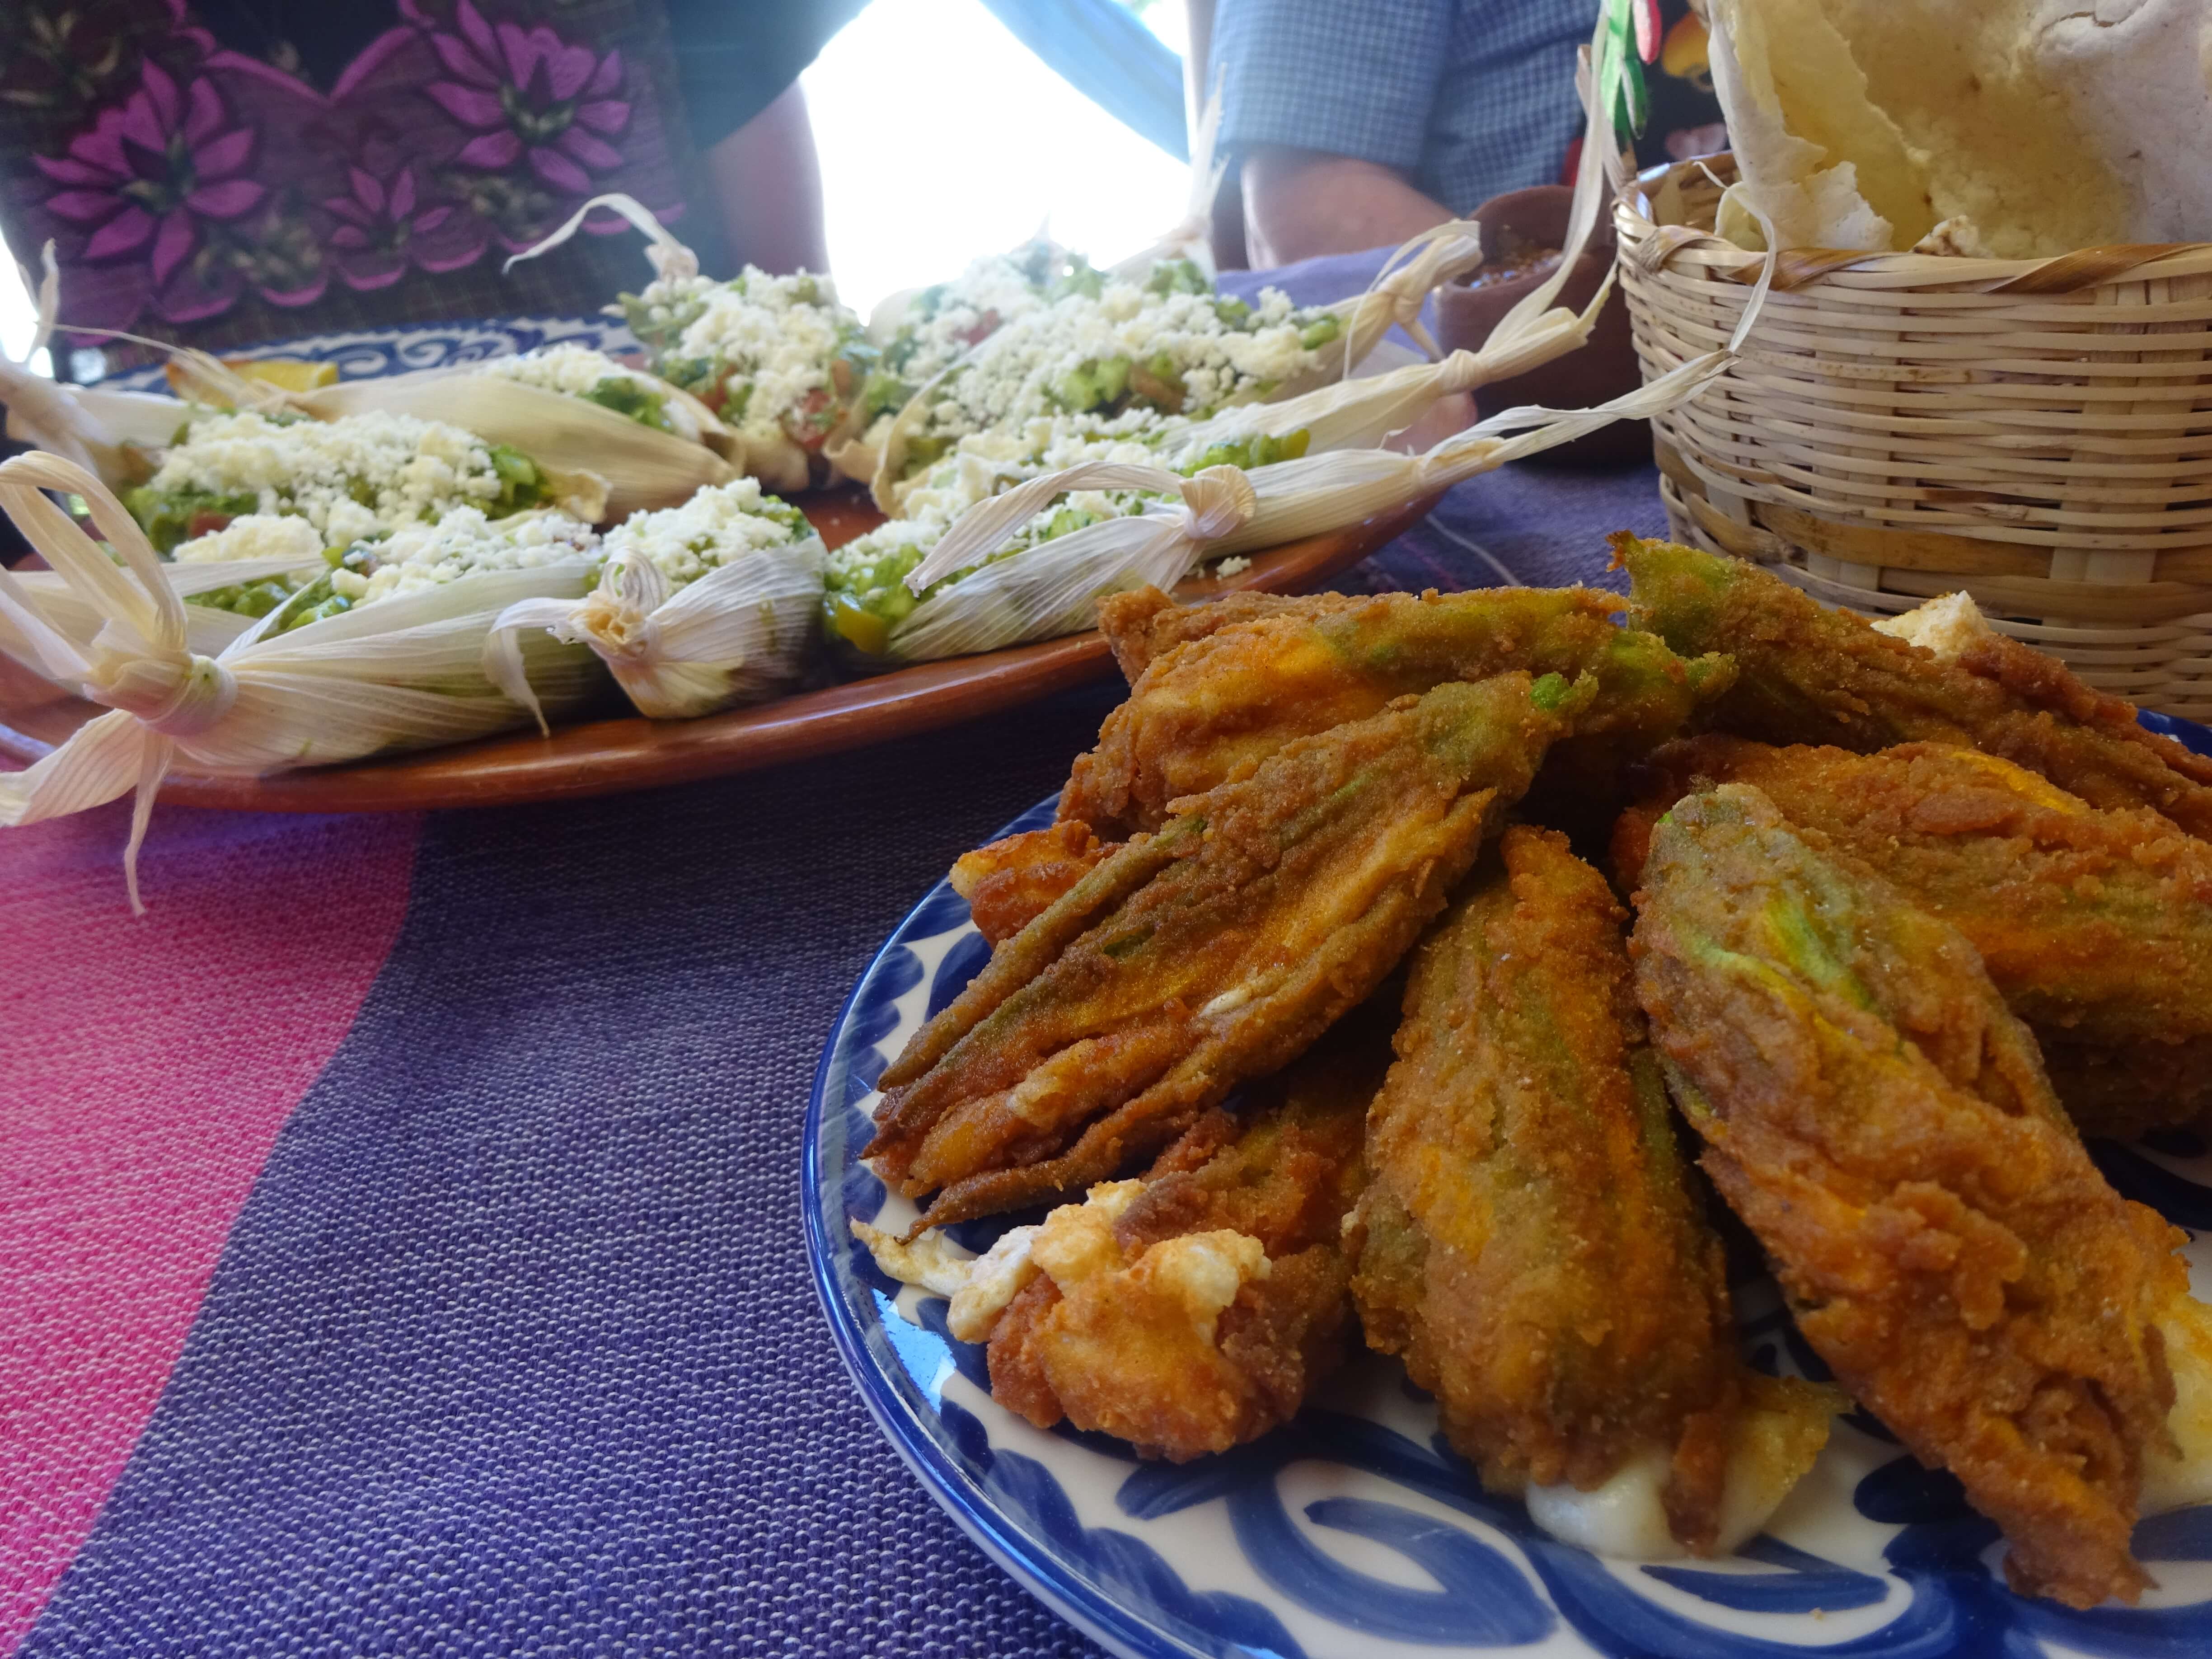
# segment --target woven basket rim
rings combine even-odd
[[[1999,259],[1948,255],[1813,248],[1784,249],[1777,258],[1773,287],[1787,290],[1841,284],[1837,279],[1847,276],[1901,291],[1917,287],[2009,295],[2070,293],[2113,283],[2212,273],[2212,242],[2112,245],[2035,259]],[[1653,198],[1673,178],[1691,178],[1707,169],[1724,184],[1734,179],[1736,168],[1731,151],[1646,167],[1622,192],[1614,208],[1625,256],[1632,242],[1640,244],[1649,269],[1664,265],[1693,249],[1705,276],[1744,285],[1757,283],[1768,256],[1736,246],[1705,228],[1660,224],[1652,210]]]

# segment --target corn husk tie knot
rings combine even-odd
[[[1179,484],[1189,538],[1201,544],[1221,538],[1244,526],[1257,507],[1255,489],[1241,470],[1232,466],[1218,466],[1206,469]]]
[[[598,586],[551,632],[568,642],[588,643],[605,659],[634,662],[647,659],[660,648],[660,628],[653,614],[668,597],[670,586],[665,574],[647,557],[628,550],[610,559]]]
[[[111,669],[95,656],[88,684],[98,702],[131,714],[144,726],[167,737],[191,737],[216,726],[232,708],[240,692],[236,678],[227,665],[215,658],[188,653],[177,657],[112,657]]]
[[[136,864],[156,793],[173,764],[203,774],[248,775],[465,740],[514,725],[522,711],[487,682],[478,661],[492,617],[520,599],[581,597],[589,570],[580,560],[519,569],[483,571],[285,630],[281,606],[238,633],[210,627],[184,603],[186,584],[259,568],[256,562],[190,569],[163,564],[118,497],[82,466],[38,451],[0,463],[0,504],[51,567],[25,576],[0,569],[0,650],[46,679],[108,708],[26,770],[0,775],[0,828],[37,823],[136,793],[125,867],[134,911],[142,911]],[[564,709],[586,699],[601,671],[590,653],[544,641],[535,653],[533,695]],[[82,497],[92,520],[89,532],[47,496],[48,490]],[[212,655],[194,642],[228,638]]]
[[[774,695],[799,678],[813,635],[827,554],[818,534],[809,533],[781,546],[757,549],[678,587],[644,551],[625,547],[611,554],[593,589],[578,600],[527,600],[512,606],[500,615],[486,638],[483,663],[487,678],[546,725],[523,671],[521,641],[536,631],[588,648],[605,664],[635,708],[651,719],[690,719]]]

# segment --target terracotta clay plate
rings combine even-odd
[[[1010,649],[924,664],[696,720],[654,721],[631,715],[558,727],[550,738],[520,732],[396,758],[242,779],[171,775],[160,791],[165,803],[258,811],[353,811],[509,804],[616,793],[732,773],[862,746],[983,715],[1116,672],[1103,637],[1094,631]],[[1423,501],[1333,533],[1306,538],[1253,556],[1250,567],[1230,579],[1192,580],[1179,592],[1191,599],[1239,590],[1302,591],[1345,570],[1425,516],[1433,502]],[[0,662],[0,754],[27,764],[101,710]],[[857,492],[797,498],[833,548],[881,520]]]

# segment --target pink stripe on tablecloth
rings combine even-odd
[[[404,916],[419,819],[408,816],[306,818],[157,809],[140,866],[149,915],[131,917],[118,858],[127,833],[127,802],[74,817],[0,833],[0,1659],[15,1651],[79,1548],[149,1419],[183,1345],[231,1227],[285,1120],[349,1030]]]

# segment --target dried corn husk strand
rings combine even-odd
[[[518,702],[538,714],[520,655],[520,641],[536,632],[586,647],[605,662],[635,707],[651,719],[696,718],[777,694],[799,679],[817,635],[827,550],[811,526],[778,544],[750,548],[680,586],[647,554],[641,541],[657,532],[656,520],[678,520],[679,509],[636,520],[611,532],[605,544],[608,557],[596,587],[580,601],[530,599],[501,615],[485,641],[484,672]],[[730,489],[758,497],[755,483],[742,480]]]
[[[66,457],[117,489],[141,482],[150,469],[142,451],[168,443],[183,413],[173,400],[149,395],[69,387],[30,369],[29,361],[51,341],[56,323],[59,276],[52,240],[42,249],[42,276],[34,286],[27,270],[21,272],[25,288],[37,295],[38,321],[32,341],[19,362],[0,352],[0,398],[7,406],[7,437]]]
[[[1419,234],[1394,252],[1365,291],[1321,308],[1338,317],[1344,327],[1339,343],[1328,348],[1316,369],[1284,382],[1273,396],[1287,398],[1350,375],[1393,326],[1401,327],[1432,359],[1442,353],[1421,319],[1429,297],[1436,288],[1475,270],[1483,261],[1477,222],[1455,219]]]
[[[1188,259],[1198,265],[1210,282],[1216,277],[1211,234],[1212,212],[1231,159],[1221,153],[1218,140],[1224,109],[1222,94],[1226,65],[1217,66],[1211,90],[1203,97],[1189,121],[1188,167],[1189,187],[1182,217],[1150,246],[1111,268],[1114,274],[1141,276],[1160,259]]]
[[[1457,350],[1435,362],[1412,362],[1383,373],[1337,382],[1285,400],[1238,406],[1177,434],[1163,452],[1194,454],[1261,434],[1279,437],[1305,432],[1308,453],[1376,446],[1413,424],[1444,398],[1526,373],[1584,344],[1613,287],[1611,272],[1589,305],[1579,314],[1563,307],[1531,313],[1509,313],[1479,351]]]
[[[323,559],[271,558],[161,565],[161,579],[185,601],[185,648],[204,655],[215,655],[254,626],[256,618],[240,612],[189,602],[199,595],[274,578],[319,573],[327,568]],[[15,572],[14,581],[46,617],[70,637],[88,639],[97,634],[105,619],[95,605],[79,593],[58,571]],[[0,615],[0,653],[33,667],[36,658],[27,637]]]
[[[1146,584],[1169,586],[1200,560],[1258,550],[1340,529],[1429,496],[1470,477],[1567,442],[1619,419],[1646,418],[1692,396],[1728,366],[1730,354],[1716,351],[1613,402],[1586,410],[1511,409],[1418,455],[1376,450],[1346,450],[1253,469],[1213,468],[1191,480],[1162,469],[1094,462],[1031,480],[968,512],[906,580],[915,593],[964,568],[981,567],[932,597],[890,631],[888,654],[907,661],[992,649],[1089,626],[1098,595]],[[1140,491],[1127,516],[1095,523],[987,564],[1061,493],[1081,489]]]
[[[520,599],[581,594],[592,574],[586,562],[483,574],[264,638],[274,612],[211,654],[192,649],[186,605],[139,528],[112,492],[83,468],[55,456],[32,453],[0,463],[0,502],[89,615],[44,603],[22,579],[0,569],[0,617],[27,666],[110,709],[26,771],[0,775],[0,828],[82,811],[137,790],[125,867],[133,911],[142,912],[135,863],[156,790],[173,765],[199,772],[248,775],[466,740],[523,722],[525,711],[487,680],[481,665],[483,637],[499,612]],[[567,708],[584,697],[602,672],[591,653],[546,641],[533,653],[530,677],[540,702]],[[41,491],[80,495],[113,558]]]

